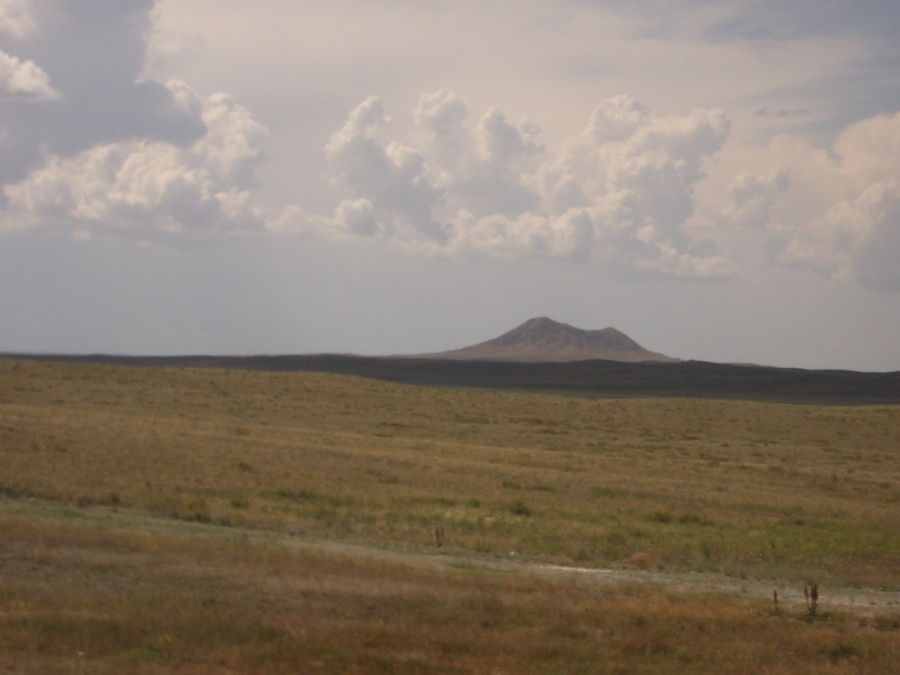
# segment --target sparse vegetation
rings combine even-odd
[[[331,375],[136,368],[0,360],[0,668],[19,672],[326,671],[361,672],[595,672],[601,654],[607,671],[669,672],[677,663],[693,672],[834,672],[896,671],[900,632],[898,614],[856,615],[829,611],[826,589],[841,586],[900,589],[900,456],[900,406],[849,407],[685,399],[606,399],[417,388]],[[801,589],[814,578],[822,594],[815,614],[785,604],[773,615],[771,597],[755,600],[670,592],[647,587],[430,566],[427,558],[395,559],[392,552],[433,554],[476,560],[500,559],[683,572],[721,572],[738,579],[785,579]]]

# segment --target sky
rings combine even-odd
[[[900,371],[900,7],[897,0],[527,0],[438,2],[434,0],[0,0],[0,352],[151,354],[351,353],[377,355],[437,352],[488,340],[538,315],[587,329],[616,327],[648,349],[684,359],[875,371]]]

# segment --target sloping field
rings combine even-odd
[[[900,616],[894,598],[900,587],[900,455],[900,406],[826,406],[683,398],[598,398],[424,388],[329,374],[180,368],[141,368],[0,359],[0,669],[29,672],[599,672],[892,672],[898,664]],[[778,613],[770,599],[690,592],[593,577],[537,573],[537,565],[645,571],[650,576],[706,574],[784,589]],[[820,587],[820,609],[813,618],[795,600],[811,582]],[[829,593],[847,598],[855,587],[867,604],[828,604]]]

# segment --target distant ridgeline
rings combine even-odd
[[[812,370],[678,360],[646,350],[617,330],[584,331],[543,318],[532,320],[495,339],[466,348],[442,353],[412,356],[372,357],[333,354],[256,356],[196,356],[150,357],[94,355],[6,355],[15,358],[136,366],[224,368],[269,371],[302,371],[345,374],[423,386],[551,392],[595,396],[681,396],[840,404],[900,404],[900,372],[870,373],[842,370]]]

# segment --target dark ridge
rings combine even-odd
[[[419,358],[373,357],[322,354],[318,355],[250,356],[181,356],[163,357],[39,355],[6,355],[11,358],[133,366],[217,368],[283,372],[305,371],[352,375],[421,386],[551,392],[596,396],[675,396],[840,404],[900,404],[900,372],[870,373],[842,370],[813,370],[713,363],[698,361],[670,363],[653,362],[631,363],[601,360],[543,363],[491,361],[467,361]]]

